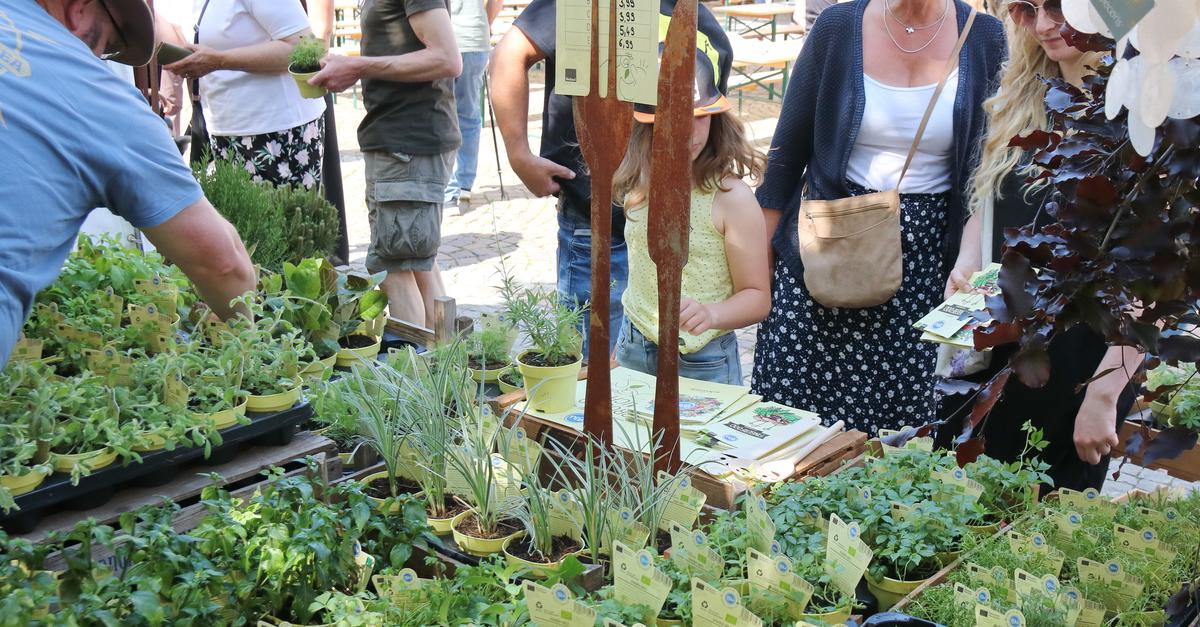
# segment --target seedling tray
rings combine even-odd
[[[64,509],[84,510],[99,506],[108,501],[122,486],[135,484],[143,486],[164,484],[172,480],[184,464],[205,456],[203,447],[182,447],[142,454],[142,463],[131,462],[99,469],[80,479],[78,485],[71,485],[69,474],[55,472],[37,488],[14,499],[20,509],[0,518],[0,526],[12,533],[18,534],[31,532],[45,515]],[[206,462],[214,465],[233,460],[245,445],[252,442],[265,445],[287,445],[302,424],[314,414],[312,406],[303,400],[290,409],[273,413],[246,413],[251,420],[249,425],[238,425],[221,431],[222,445],[213,448]]]

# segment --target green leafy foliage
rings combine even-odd
[[[320,70],[320,60],[325,55],[326,49],[323,41],[315,37],[302,37],[291,50],[288,57],[290,69],[298,73],[314,72]]]
[[[242,164],[232,161],[216,160],[196,165],[194,173],[208,199],[235,227],[250,251],[252,260],[266,269],[278,272],[286,261],[295,263],[318,254],[327,254],[335,244],[340,229],[335,208],[326,201],[318,189],[308,190],[286,186],[274,187],[265,183],[256,183]]]

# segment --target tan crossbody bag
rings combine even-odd
[[[804,268],[804,282],[813,299],[826,307],[861,308],[877,306],[891,299],[899,289],[903,276],[901,244],[899,186],[907,172],[937,102],[954,67],[976,16],[976,10],[972,9],[943,74],[937,85],[917,130],[895,189],[833,200],[802,200],[798,222],[799,249]]]

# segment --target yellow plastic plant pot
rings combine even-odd
[[[325,358],[313,361],[300,371],[300,375],[305,378],[320,377],[327,371],[333,368],[337,361],[337,353]]]
[[[343,348],[337,353],[335,362],[338,367],[349,367],[362,360],[372,360],[379,354],[382,343],[382,339],[376,339],[371,345],[360,348],[351,349]]]
[[[993,524],[979,525],[967,525],[968,530],[977,536],[986,537],[992,536],[1000,530],[1000,523],[991,523]]]
[[[568,557],[581,555],[585,551],[582,549],[572,552],[553,562],[533,562],[513,555],[507,550],[512,543],[525,537],[526,531],[520,531],[506,539],[502,546],[503,553],[508,564],[525,569],[523,575],[534,578],[544,578],[548,577],[560,568]]]
[[[0,485],[9,490],[11,496],[18,496],[29,492],[33,490],[43,482],[48,473],[31,469],[26,472],[15,475],[0,475]]]
[[[850,608],[841,608],[831,612],[806,614],[801,616],[801,620],[808,622],[817,622],[825,624],[835,625],[845,623],[850,617]]]
[[[427,515],[427,523],[434,531],[438,535],[444,535],[451,532],[453,522],[457,516],[455,516],[444,518],[437,518]]]
[[[108,447],[78,454],[62,454],[52,453],[51,457],[55,471],[69,474],[76,465],[81,465],[90,470],[97,470],[111,465],[116,459],[116,451]]]
[[[495,368],[485,369],[481,369],[467,368],[471,378],[477,382],[486,383],[497,382],[501,374],[508,369],[509,364],[503,364]]]
[[[289,72],[295,81],[300,93],[302,97],[312,99],[323,98],[327,92],[325,88],[309,84],[308,81],[319,72],[309,72],[301,73],[293,72],[289,70]]]
[[[298,385],[291,389],[282,393],[267,395],[250,395],[247,400],[246,410],[252,412],[264,413],[271,412],[278,412],[291,408],[300,399],[302,388]]]
[[[879,611],[883,612],[891,608],[901,599],[926,582],[929,579],[911,580],[913,581],[899,580],[886,577],[878,580],[868,572],[867,580],[869,590],[877,598]]]
[[[390,514],[399,511],[398,503],[393,503],[385,510],[383,506],[385,499],[368,496],[367,498],[374,508],[380,512]],[[368,486],[373,482],[379,479],[385,479],[388,475],[386,471],[381,471],[364,477],[361,481],[364,488]],[[423,493],[418,493],[418,495],[423,495]]]
[[[658,617],[655,621],[656,627],[684,627],[683,621],[678,619]]]
[[[483,557],[499,553],[503,550],[504,544],[521,532],[516,532],[497,538],[477,538],[460,532],[458,528],[468,517],[477,515],[474,509],[470,509],[455,516],[451,522],[451,530],[453,538],[460,548],[473,555]]]
[[[248,402],[244,397],[239,404],[232,408],[215,412],[203,413],[195,412],[191,412],[192,416],[201,421],[207,422],[214,428],[219,430],[228,428],[235,425],[239,417],[245,414]]]
[[[165,448],[165,438],[155,433],[149,432],[142,432],[142,436],[145,438],[145,442],[140,445],[132,447],[134,451],[142,453],[159,451]]]
[[[582,362],[581,358],[568,365],[553,367],[545,367],[528,365],[522,360],[533,351],[527,351],[518,356],[518,368],[524,380],[524,387],[530,406],[537,410],[550,413],[556,413],[568,411],[575,406],[577,384]]]
[[[503,395],[504,394],[508,394],[524,388],[512,385],[499,375],[497,375],[497,384]]]

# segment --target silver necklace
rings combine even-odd
[[[929,47],[937,38],[944,26],[946,14],[945,12],[937,24],[937,29],[925,44],[915,49],[907,49],[900,45],[889,28],[886,13],[882,18],[884,29],[890,39],[897,49],[904,53],[913,54],[920,52]],[[884,0],[886,6],[888,0]],[[949,5],[947,0],[947,8]]]
[[[939,18],[927,25],[921,26],[912,26],[901,20],[892,10],[888,1],[884,0],[885,9],[888,15],[903,27],[908,34],[912,34],[918,30],[925,30],[935,26],[939,26],[946,17],[948,13],[949,5],[948,1],[944,7],[943,12]]]

